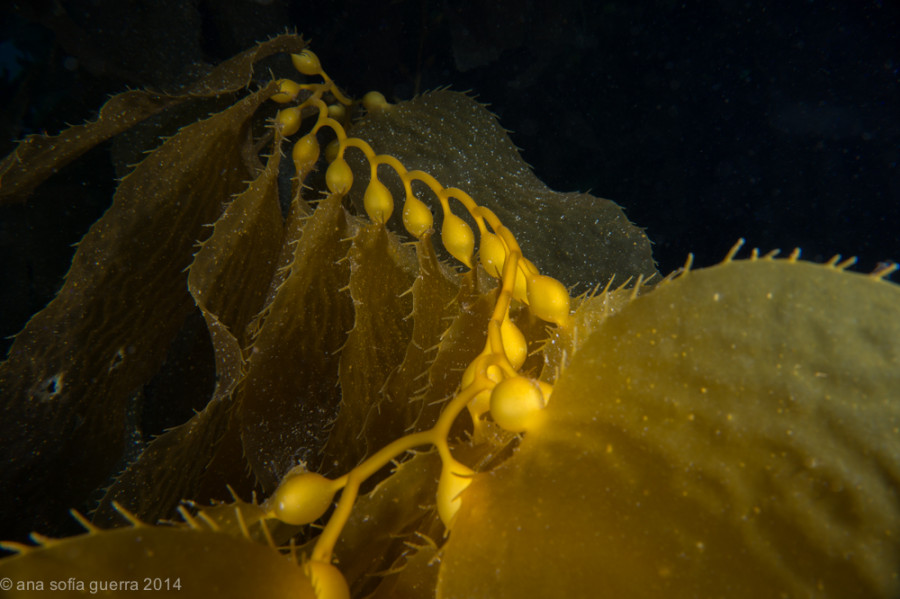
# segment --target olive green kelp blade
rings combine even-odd
[[[414,427],[418,430],[428,429],[436,421],[444,407],[445,402],[454,396],[459,387],[464,371],[483,349],[486,341],[486,329],[494,307],[496,293],[481,293],[472,271],[461,275],[459,291],[452,305],[455,315],[447,319],[448,325],[442,334],[433,359],[430,363],[426,375],[422,377],[422,388],[410,399],[419,415]],[[464,422],[464,417],[457,424]],[[453,431],[458,434],[459,429]]]
[[[176,96],[145,90],[130,90],[111,97],[101,109],[95,121],[69,127],[57,135],[49,136],[32,135],[19,142],[15,149],[0,162],[0,205],[24,200],[39,184],[92,147],[128,129],[145,119],[167,108],[192,99],[216,96],[241,90],[250,83],[255,62],[278,52],[299,52],[307,45],[298,35],[284,34],[262,43],[220,64],[205,77]]]
[[[412,100],[374,111],[349,130],[347,134],[367,140],[376,152],[393,155],[408,168],[426,171],[447,187],[457,187],[468,192],[481,205],[490,209],[513,231],[524,252],[541,270],[558,277],[566,285],[581,284],[588,287],[607,282],[615,275],[617,282],[642,275],[646,278],[656,272],[649,240],[642,230],[630,223],[621,208],[612,201],[581,193],[561,193],[552,191],[534,175],[495,116],[473,98],[461,93],[444,90],[425,94]],[[352,196],[359,207],[369,178],[368,169],[356,167],[357,179],[352,189]],[[405,197],[395,177],[386,176],[383,182],[390,187],[395,198]],[[436,230],[440,230],[441,214],[436,210]],[[348,160],[358,159],[359,153],[347,152]],[[399,209],[392,219],[399,231]],[[570,240],[565,244],[558,243],[560,239]]]
[[[206,224],[215,221],[233,195],[244,189],[250,175],[244,160],[251,116],[274,91],[274,83],[216,115],[186,127],[151,154],[120,182],[111,207],[80,242],[64,285],[56,298],[32,319],[16,337],[7,360],[0,365],[0,435],[11,458],[0,463],[0,485],[4,490],[0,514],[14,520],[3,527],[7,535],[55,528],[48,518],[64,517],[69,507],[80,505],[88,493],[109,476],[123,447],[127,401],[158,369],[185,316],[195,307],[188,289],[185,270],[191,263],[197,241],[211,234]]]
[[[767,259],[726,264],[685,275],[640,297],[604,321],[574,357],[555,387],[542,428],[528,433],[515,457],[490,473],[478,476],[463,496],[463,504],[443,556],[438,595],[446,599],[462,597],[898,597],[900,589],[900,288],[888,282],[828,266]]]
[[[12,589],[4,592],[4,597],[60,596],[73,597],[98,595],[115,596],[141,595],[143,590],[155,595],[203,599],[210,597],[242,599],[249,597],[269,598],[315,598],[314,590],[302,567],[270,547],[224,533],[185,527],[152,527],[140,525],[107,531],[97,530],[84,535],[57,540],[45,539],[42,546],[24,549],[24,553],[0,561],[0,578],[14,581]],[[40,582],[46,595],[23,589],[18,592],[17,583]],[[92,589],[92,584],[123,584],[119,588],[99,587]]]
[[[411,248],[400,245],[395,236],[382,225],[365,225],[358,228],[348,255],[350,270],[348,289],[354,305],[354,323],[340,354],[341,407],[325,448],[328,463],[338,472],[350,470],[370,452],[379,449],[395,438],[391,426],[380,426],[379,420],[389,423],[395,415],[392,410],[380,410],[384,387],[389,375],[399,367],[410,339],[413,322],[407,318],[412,309],[412,297],[405,293],[412,286],[416,269],[415,255]]]
[[[288,274],[263,312],[262,323],[250,349],[246,373],[237,391],[241,438],[245,454],[255,476],[270,493],[285,473],[300,462],[307,462],[311,468],[317,467],[328,433],[327,424],[334,420],[341,400],[338,375],[339,351],[353,325],[353,308],[351,298],[345,289],[349,281],[350,267],[346,259],[352,234],[340,196],[332,195],[318,203],[314,213],[305,220],[300,237],[293,245],[293,255]]]
[[[95,523],[114,524],[122,519],[111,505],[115,501],[143,520],[153,522],[173,516],[175,508],[183,498],[204,499],[197,496],[200,479],[219,447],[229,420],[232,392],[243,374],[243,350],[249,343],[248,325],[260,310],[273,274],[281,247],[282,224],[278,201],[278,175],[281,153],[275,151],[258,177],[232,201],[213,227],[213,231],[194,257],[187,278],[188,287],[207,324],[216,359],[216,388],[208,404],[188,422],[168,431],[153,441],[107,492],[93,518]],[[246,469],[239,461],[230,472],[229,482],[236,487]],[[224,483],[219,490],[219,498],[227,497]]]
[[[434,499],[440,470],[440,461],[436,452],[416,454],[394,468],[392,475],[383,481],[370,493],[359,498],[336,547],[336,558],[355,596],[363,596],[377,584],[381,584],[381,577],[372,573],[386,573],[397,558],[409,550],[405,542],[411,540],[421,541],[419,534],[437,519]]]
[[[459,277],[437,258],[431,236],[427,235],[415,243],[418,262],[418,273],[411,289],[413,330],[402,363],[390,376],[385,386],[383,400],[379,407],[393,413],[393,422],[383,422],[382,426],[395,438],[413,429],[422,430],[432,427],[434,420],[421,420],[424,408],[421,398],[429,383],[428,372],[442,346],[441,340],[458,311],[458,302],[447,299],[457,297],[459,290]]]

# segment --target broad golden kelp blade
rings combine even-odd
[[[151,522],[171,517],[182,498],[207,499],[198,497],[201,477],[210,475],[207,470],[225,435],[232,407],[231,396],[242,375],[244,350],[249,342],[248,325],[261,308],[273,275],[281,245],[282,223],[278,200],[278,175],[281,152],[275,151],[258,177],[229,204],[194,257],[187,275],[188,288],[206,323],[215,353],[216,369],[216,388],[208,404],[188,422],[166,432],[152,442],[107,491],[93,521],[110,525],[121,519],[111,505],[114,500],[142,519]],[[223,478],[236,487],[244,478],[245,466],[238,460]],[[215,497],[228,497],[224,483]]]
[[[69,127],[57,135],[48,136],[32,135],[19,142],[15,149],[0,162],[0,204],[23,202],[39,184],[88,150],[164,109],[192,99],[212,97],[235,92],[248,86],[252,78],[254,63],[279,52],[299,52],[307,45],[299,36],[284,34],[262,43],[220,64],[205,77],[182,92],[173,95],[145,90],[132,90],[112,96],[101,109],[95,121]]]
[[[306,219],[298,240],[287,239],[293,245],[293,260],[288,266],[289,272],[261,316],[261,324],[250,349],[246,374],[238,389],[241,435],[244,451],[255,476],[269,492],[274,489],[281,477],[301,460],[316,467],[328,434],[327,424],[335,419],[340,401],[338,381],[339,351],[353,325],[353,306],[349,293],[342,291],[349,284],[350,266],[346,259],[352,234],[339,196],[329,196],[318,204],[316,210]]]
[[[896,597],[900,589],[900,397],[900,290],[896,285],[829,266],[767,259],[729,263],[683,276],[637,298],[601,323],[561,376],[548,406],[545,427],[528,433],[516,455],[489,474],[479,475],[463,496],[463,505],[443,555],[438,597],[760,597],[765,596]]]
[[[107,531],[99,530],[79,536],[56,540],[44,540],[43,546],[26,549],[23,554],[0,560],[0,576],[15,582],[11,591],[3,591],[6,597],[35,597],[35,591],[17,590],[15,584],[27,581],[40,582],[46,595],[73,596],[93,595],[124,596],[143,593],[192,598],[219,597],[241,599],[248,597],[274,598],[295,597],[315,599],[313,588],[300,565],[271,547],[225,533],[183,526],[169,527],[130,526]],[[90,587],[94,585],[120,583],[122,587],[110,591],[110,587]]]
[[[191,263],[196,243],[211,234],[206,224],[216,221],[233,195],[243,190],[250,175],[243,156],[253,113],[274,91],[274,83],[218,114],[182,129],[142,162],[119,185],[111,207],[80,242],[62,290],[48,306],[33,317],[15,339],[7,360],[0,365],[0,434],[10,455],[18,456],[0,464],[0,480],[4,489],[1,513],[14,515],[18,534],[49,525],[34,521],[36,515],[63,514],[109,476],[123,448],[127,402],[160,367],[170,343],[194,305],[187,284],[185,270]]]

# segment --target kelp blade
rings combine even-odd
[[[208,75],[179,94],[172,95],[146,90],[131,90],[115,95],[102,107],[95,121],[69,127],[57,135],[49,136],[32,135],[19,142],[16,148],[0,162],[0,205],[24,201],[39,184],[91,148],[124,131],[151,116],[165,109],[192,99],[217,96],[242,90],[251,82],[254,63],[277,52],[299,52],[307,45],[299,36],[284,34],[262,43],[220,64]]]
[[[349,249],[352,232],[339,196],[330,196],[320,202],[312,215],[305,219],[299,239],[285,239],[294,249],[287,276],[280,284],[262,316],[262,323],[250,349],[246,373],[237,391],[242,445],[254,475],[270,493],[285,473],[301,461],[316,469],[329,431],[322,424],[332,422],[337,414],[340,398],[338,370],[340,357],[339,351],[353,325],[352,300],[344,288],[349,284],[350,268],[345,258]]]
[[[548,407],[546,427],[527,435],[517,455],[498,468],[477,478],[463,496],[463,506],[444,553],[438,597],[633,597],[760,596],[896,597],[900,589],[900,401],[900,289],[884,281],[823,266],[785,261],[735,262],[691,273],[638,298],[600,324],[561,376]]]
[[[201,477],[210,476],[208,465],[218,451],[229,427],[232,408],[231,396],[241,378],[244,365],[243,351],[249,343],[249,324],[261,308],[274,272],[282,241],[282,224],[279,210],[277,182],[281,153],[275,152],[256,179],[229,204],[194,257],[188,272],[187,286],[206,323],[215,354],[216,370],[216,387],[207,406],[187,422],[158,436],[126,470],[107,491],[93,519],[95,523],[110,525],[121,519],[111,505],[115,500],[143,520],[152,522],[174,516],[174,510],[183,498],[206,502],[209,498],[199,494]],[[234,487],[241,488],[245,467],[241,459],[223,477]],[[215,498],[227,498],[225,483],[213,490]]]
[[[17,334],[7,360],[0,365],[0,436],[15,459],[2,462],[0,474],[5,490],[1,512],[10,519],[7,534],[23,535],[35,529],[50,529],[49,514],[65,517],[67,508],[80,505],[86,495],[110,475],[124,443],[128,399],[155,374],[184,318],[195,306],[187,289],[185,270],[191,263],[196,243],[210,234],[205,225],[216,220],[233,195],[244,189],[250,174],[243,159],[250,120],[257,108],[274,92],[274,83],[218,114],[182,129],[143,161],[120,183],[111,207],[80,242],[65,283],[57,297]]]
[[[412,320],[407,318],[412,309],[411,295],[405,293],[411,286],[415,277],[416,265],[412,250],[399,244],[395,236],[379,225],[364,225],[358,229],[348,254],[350,273],[348,288],[354,307],[354,324],[341,351],[339,375],[341,383],[341,407],[325,449],[337,472],[344,472],[356,466],[367,454],[380,448],[396,438],[395,416],[404,416],[378,406],[384,404],[383,392],[387,379],[400,365],[411,336]],[[399,421],[401,434],[405,423]]]
[[[479,204],[492,210],[515,234],[525,253],[541,270],[560,278],[567,285],[581,284],[588,287],[609,281],[613,276],[622,281],[642,275],[646,278],[656,273],[649,240],[642,230],[630,223],[621,208],[611,201],[586,194],[554,192],[536,177],[493,114],[471,97],[462,93],[440,90],[373,112],[349,130],[348,134],[367,140],[375,151],[395,156],[409,169],[420,169],[432,175],[446,187],[457,187],[469,193]],[[351,195],[360,207],[369,173],[361,167]],[[395,201],[400,201],[405,195],[394,177],[386,176],[383,182],[391,188]],[[442,217],[435,201],[435,229],[439,231]],[[399,228],[400,212],[398,208],[391,220]],[[348,160],[359,159],[357,152],[348,152]],[[559,239],[571,240],[569,244],[558,244]],[[457,216],[464,216],[457,206]]]
[[[13,581],[12,590],[3,592],[5,597],[34,597],[35,591],[16,588],[27,581],[39,582],[48,596],[89,596],[94,594],[124,596],[134,595],[133,583],[139,591],[167,596],[193,598],[215,597],[241,599],[248,597],[273,598],[291,597],[315,599],[313,588],[300,565],[270,547],[222,533],[179,527],[156,527],[139,526],[90,533],[65,539],[46,541],[46,545],[29,549],[20,555],[0,560],[0,578]],[[98,592],[100,583],[108,589],[111,582],[120,585],[115,591]]]

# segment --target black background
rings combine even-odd
[[[77,2],[23,2],[4,5],[0,30],[1,153],[9,151],[15,138],[91,119],[108,95],[132,87],[170,87],[197,77],[211,66],[286,28],[309,37],[327,72],[356,98],[372,88],[397,101],[440,86],[472,91],[496,113],[540,178],[557,191],[588,190],[621,204],[632,221],[647,229],[661,272],[674,270],[693,251],[700,266],[717,262],[740,236],[763,250],[800,247],[808,260],[824,261],[834,254],[859,255],[859,270],[870,271],[881,262],[900,259],[897,224],[900,213],[900,100],[900,7],[889,1],[676,2],[528,1],[458,2],[427,0],[350,2],[98,0]],[[109,204],[113,172],[102,169],[72,184],[72,197],[55,205],[0,209],[1,335],[12,334],[57,291],[71,257],[70,247]]]

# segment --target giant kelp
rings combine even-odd
[[[636,596],[759,595],[892,596],[900,587],[900,461],[898,289],[878,274],[847,273],[848,262],[815,265],[769,255],[670,276],[656,283],[647,238],[610,202],[585,195],[551,193],[528,170],[491,114],[466,95],[441,90],[394,106],[373,94],[356,103],[343,96],[299,37],[282,35],[226,63],[196,88],[226,97],[248,81],[255,62],[274,52],[289,51],[305,81],[278,80],[234,98],[227,108],[183,127],[147,155],[119,184],[112,206],[80,243],[61,293],[20,332],[1,371],[5,535],[23,537],[23,527],[52,529],[67,508],[86,504],[97,486],[105,490],[84,535],[55,540],[35,535],[38,547],[6,543],[21,554],[0,561],[0,573],[11,578],[178,578],[182,593],[283,594],[339,596],[345,585],[354,596]],[[116,467],[144,388],[158,376],[182,325],[200,317],[212,351],[196,354],[183,384],[201,371],[215,371],[215,386],[205,398],[153,395],[158,402],[198,402],[202,408],[190,420],[157,436],[120,472]],[[60,134],[80,139],[78,144],[31,138],[1,166],[0,196],[20,197],[51,172],[37,163],[66,160],[112,133],[102,119]],[[123,125],[193,96],[129,95],[142,98]],[[571,301],[565,288],[537,268],[568,283],[602,283],[603,291]],[[278,178],[293,173],[289,192]]]

